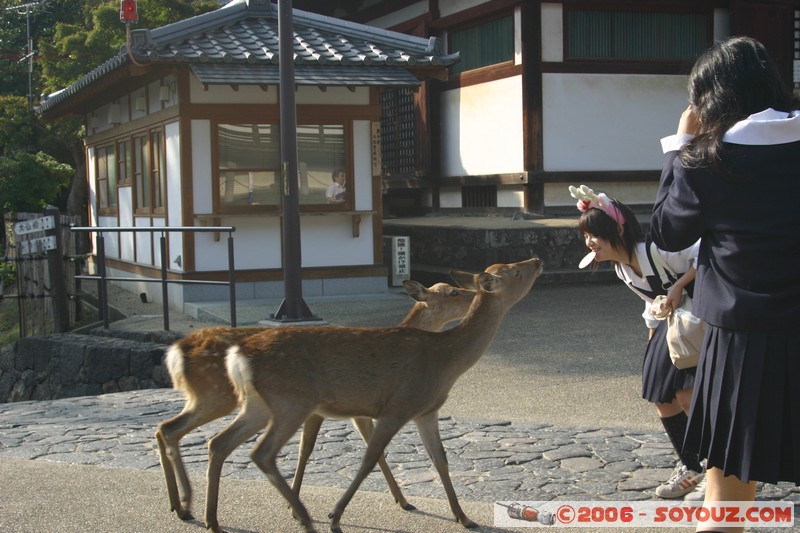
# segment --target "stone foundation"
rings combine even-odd
[[[0,349],[0,402],[12,402],[32,400],[47,400],[133,390],[171,387],[170,379],[162,363],[167,344],[99,336],[68,333],[24,338]]]
[[[438,281],[448,281],[448,272],[452,269],[479,272],[491,264],[517,262],[535,255],[544,261],[544,269],[541,282],[585,282],[610,279],[616,276],[610,268],[602,268],[597,271],[578,269],[578,264],[587,252],[582,236],[576,227],[577,221],[569,218],[544,224],[530,221],[493,219],[486,217],[482,219],[453,217],[451,223],[447,217],[439,217],[436,223],[425,223],[425,218],[410,220],[398,219],[385,222],[384,235],[410,236],[411,258],[411,278],[426,284]]]

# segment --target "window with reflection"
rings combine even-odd
[[[102,211],[111,212],[117,210],[117,168],[115,160],[114,144],[111,145],[98,147],[96,151],[96,168],[97,194],[98,208]]]
[[[219,124],[217,128],[218,149],[217,154],[219,206],[222,212],[251,211],[279,209],[281,201],[281,165],[279,124]],[[298,125],[297,130],[299,203],[303,206],[321,206],[325,209],[343,208],[350,204],[350,196],[347,192],[347,178],[335,177],[345,170],[345,126],[341,124],[328,125]],[[335,189],[336,201],[329,201],[327,195],[330,189]]]

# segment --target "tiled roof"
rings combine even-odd
[[[416,87],[420,85],[419,80],[404,69],[379,66],[369,66],[365,67],[345,66],[330,67],[324,66],[306,66],[302,65],[295,68],[295,85],[305,85],[339,87],[371,86]],[[279,67],[274,65],[225,64],[212,63],[199,63],[189,66],[201,83],[211,85],[275,85],[279,83]]]
[[[185,63],[199,66],[198,70],[215,79],[205,83],[221,83],[226,74],[231,76],[231,83],[277,83],[277,66],[274,75],[268,73],[278,62],[278,8],[268,0],[234,0],[218,10],[155,29],[132,30],[131,51],[135,61],[141,64],[164,64]],[[408,69],[444,68],[458,61],[458,53],[443,55],[436,37],[425,39],[294,9],[293,16],[295,70],[298,83],[332,86],[339,85],[391,85],[392,80],[398,81],[398,85],[410,85]],[[119,53],[65,89],[54,94],[42,102],[39,111],[44,113],[88,87],[105,76],[130,62],[127,47],[123,45]],[[252,73],[247,73],[248,66],[252,66]]]

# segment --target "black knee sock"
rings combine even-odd
[[[697,453],[693,453],[683,447],[684,438],[687,426],[688,418],[684,411],[678,414],[670,417],[661,418],[662,423],[670,440],[682,463],[688,468],[696,472],[702,472],[702,467],[699,463]]]

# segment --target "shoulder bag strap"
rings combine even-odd
[[[649,263],[650,263],[651,267],[661,281],[661,288],[665,290],[669,289],[677,280],[679,276],[670,269],[658,252],[656,244],[652,240],[647,239],[645,247]]]

